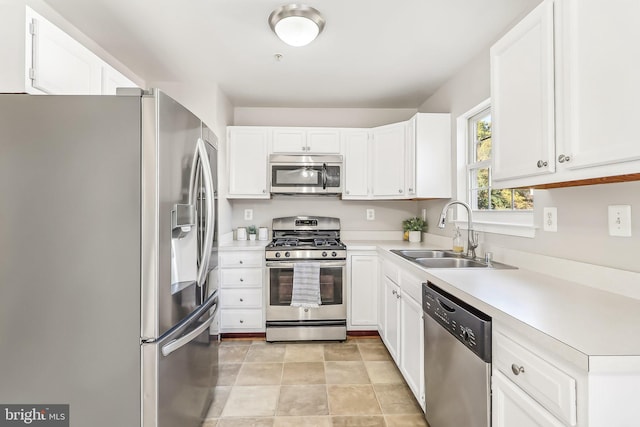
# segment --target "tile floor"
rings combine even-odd
[[[358,338],[342,343],[269,343],[262,341],[231,340],[222,342],[219,349],[219,364],[218,383],[214,392],[214,400],[203,427],[322,427],[339,426],[396,427],[427,426],[421,410],[383,344],[379,338]]]

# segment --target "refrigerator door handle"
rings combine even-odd
[[[197,173],[199,169],[202,171],[204,184],[205,196],[205,202],[207,214],[205,225],[204,242],[200,261],[198,266],[197,279],[198,286],[202,287],[205,282],[211,255],[213,240],[215,214],[214,209],[214,186],[210,163],[208,157],[205,142],[199,137],[196,146],[196,151],[192,165],[190,185],[190,203],[195,206],[198,193],[198,189],[196,187]],[[198,160],[200,160],[200,168],[198,168]]]
[[[218,305],[218,297],[217,292],[214,292],[203,305],[203,306],[190,316],[193,320],[197,320],[213,308],[213,312],[211,312],[209,318],[191,332],[170,341],[161,348],[161,352],[165,357],[187,344],[194,339],[208,328],[214,320]]]

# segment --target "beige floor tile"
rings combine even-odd
[[[392,359],[385,346],[382,342],[373,340],[370,342],[358,342],[358,348],[360,352],[362,359],[366,361],[391,361]]]
[[[404,384],[374,384],[375,392],[382,411],[385,414],[421,414],[422,412],[409,388]]]
[[[331,417],[327,416],[316,416],[294,417],[286,416],[288,417],[274,417],[274,427],[332,427]]]
[[[245,363],[242,366],[237,376],[236,385],[278,385],[282,382],[283,363]]]
[[[272,427],[274,424],[274,418],[227,418],[225,419],[220,419],[216,427]]]
[[[425,419],[424,414],[416,414],[414,415],[385,415],[385,419],[388,427],[429,427]]]
[[[389,384],[402,384],[404,380],[400,372],[393,361],[366,361],[364,364],[372,384],[384,383]]]
[[[213,389],[213,400],[206,416],[207,419],[214,418],[219,418],[231,392],[231,387],[225,386],[218,386]]]
[[[326,385],[283,385],[281,387],[276,414],[280,416],[329,415],[328,407]]]
[[[248,346],[252,344],[252,340],[246,339],[225,339],[220,342],[220,347],[233,346]]]
[[[356,344],[343,343],[341,344],[324,344],[324,357],[325,361],[358,361],[362,360]]]
[[[286,345],[285,356],[284,362],[319,362],[324,361],[324,346],[321,344],[291,343]]]
[[[330,415],[367,415],[380,414],[381,410],[376,398],[372,385],[327,385],[328,392]]]
[[[242,363],[250,347],[245,345],[229,345],[225,346],[220,346],[218,356],[219,364],[234,363]]]
[[[297,362],[295,363],[284,363],[284,367],[282,379],[282,384],[292,385],[321,384],[326,384],[325,371],[325,367],[323,362]]]
[[[217,373],[218,375],[216,383],[219,386],[235,385],[236,380],[239,372],[242,365],[241,363],[229,363],[218,365]]]
[[[370,384],[370,380],[363,362],[357,361],[327,361],[325,364],[325,372],[327,384]]]
[[[229,417],[269,417],[274,416],[280,391],[280,386],[234,386],[232,389],[228,399],[222,412],[222,418]]]
[[[285,345],[281,344],[275,344],[260,342],[256,342],[250,346],[245,359],[245,363],[255,363],[284,362]]]
[[[203,422],[202,427],[217,427],[218,421],[217,419],[208,419]]]
[[[385,420],[383,416],[333,416],[332,419],[332,426],[335,427],[385,427]]]

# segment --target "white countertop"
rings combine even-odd
[[[635,367],[640,366],[640,340],[636,339],[636,333],[640,328],[640,300],[624,296],[521,268],[514,270],[445,269],[427,269],[388,251],[392,249],[407,249],[434,248],[434,245],[393,241],[346,241],[349,250],[370,250],[374,247],[386,257],[393,257],[394,261],[403,262],[415,272],[422,272],[426,279],[497,319],[522,329],[533,328],[532,332],[540,332],[542,341],[546,340],[552,344],[556,340],[564,344],[564,357],[589,370],[595,362],[594,358],[612,357],[619,362],[622,356]]]
[[[265,241],[255,240],[251,241],[251,240],[240,241],[236,240],[224,242],[219,243],[218,247],[220,251],[233,250],[239,250],[237,249],[245,250],[249,250],[264,251],[266,245],[271,241],[267,240]]]

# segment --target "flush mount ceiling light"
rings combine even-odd
[[[319,11],[314,8],[300,4],[292,4],[282,6],[272,12],[268,19],[270,27],[279,38],[288,45],[296,47],[304,46],[312,42],[322,31],[325,24],[325,20],[321,15]]]

